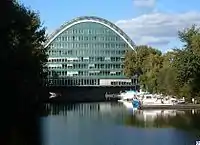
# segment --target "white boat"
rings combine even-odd
[[[184,97],[181,99],[177,100],[177,103],[180,104],[185,104],[185,98]]]
[[[137,92],[138,97],[139,96],[142,96],[150,93],[146,91],[147,92],[142,91],[142,90],[141,88],[139,92]]]
[[[158,97],[152,94],[147,94],[149,95],[145,95],[141,98],[128,97],[123,99],[119,100],[119,102],[122,102],[125,107],[129,109],[131,108],[135,110],[139,109],[140,107],[144,105],[145,106],[152,106],[150,105],[154,106],[159,105],[157,106],[166,105],[164,106],[168,105],[170,106],[175,104],[174,99],[169,99]],[[139,102],[138,106],[137,103],[134,107],[134,101],[137,102]]]
[[[137,95],[138,97],[138,93],[138,92],[131,90],[130,91],[126,91],[122,93],[119,95],[121,98],[122,99],[118,100],[118,102],[123,103],[124,106],[128,109],[132,109],[136,110],[140,107],[136,105],[137,106],[133,106],[133,101],[139,102],[140,100],[140,98],[139,97],[136,98]]]
[[[149,95],[144,95],[144,96],[141,100],[142,105],[174,105],[174,101],[171,99],[167,99],[159,97],[156,96],[152,94],[147,94]]]
[[[119,97],[122,99],[118,100],[118,102],[125,104],[123,103],[128,104],[130,104],[132,99],[134,98],[135,94],[135,92],[133,91],[128,91],[120,93]],[[128,106],[126,105],[124,105],[126,106]],[[129,103],[127,103],[127,102],[128,102]],[[131,105],[128,105],[129,106]]]
[[[138,110],[139,108],[140,107],[135,107],[133,106],[133,102],[131,101],[124,101],[123,104],[127,109]]]
[[[132,98],[137,94],[137,92],[133,90],[129,90],[131,91],[126,91],[121,93],[118,95],[121,99]]]
[[[123,103],[124,106],[128,109],[138,110],[140,107],[140,101],[139,100],[134,98],[129,98],[131,99],[123,99],[118,101],[122,103]],[[136,103],[135,105],[133,104]]]
[[[136,97],[140,100],[142,99],[140,98],[146,94],[149,94],[149,92],[143,92],[142,90],[138,91],[140,92],[132,90],[128,90],[124,92],[121,92],[118,96],[122,99],[118,101],[121,102],[123,101],[121,100],[131,99],[135,97]]]
[[[162,97],[162,95],[152,94],[147,93],[149,92],[145,92],[139,91],[141,92],[131,91],[128,91],[124,92],[120,94],[121,100],[119,100],[117,101],[123,103],[124,106],[129,109],[131,108],[134,109],[136,108],[137,109],[144,105],[145,106],[153,105],[154,106],[159,105],[157,106],[166,105],[164,106],[169,105],[169,106],[177,104],[177,99],[172,97]],[[134,99],[136,101],[138,101],[140,106],[138,108],[138,105],[134,106],[133,107],[134,102],[133,104]]]

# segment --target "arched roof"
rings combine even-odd
[[[125,41],[129,46],[131,48],[135,51],[134,47],[135,45],[133,41],[118,27],[114,24],[105,19],[94,16],[81,16],[83,17],[79,17],[71,20],[64,24],[53,33],[50,35],[48,39],[46,45],[45,43],[45,47],[49,47],[47,46],[63,32],[69,28],[77,24],[85,22],[90,22],[97,23],[101,24],[105,26],[113,31]]]

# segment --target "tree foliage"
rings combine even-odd
[[[158,50],[148,46],[136,46],[136,52],[132,51],[127,52],[125,60],[125,67],[124,71],[127,76],[130,77],[137,73],[139,76],[139,81],[141,86],[145,89],[151,92],[157,92],[172,95],[180,96],[180,97],[184,96],[189,98],[193,96],[198,96],[200,93],[200,34],[200,28],[195,25],[182,31],[179,31],[178,34],[180,41],[184,44],[182,49],[174,49],[173,51],[163,54]]]
[[[41,98],[39,98],[39,93],[40,95],[44,84],[43,80],[44,80],[47,74],[47,70],[46,65],[47,60],[46,49],[42,46],[46,40],[45,29],[40,22],[39,15],[33,11],[27,8],[15,0],[7,0],[9,1],[2,0],[0,3],[2,7],[1,13],[4,17],[1,17],[0,30],[0,63],[1,69],[0,73],[1,79],[1,111],[2,118],[1,129],[2,134],[1,139],[2,144],[38,144],[37,139],[37,134],[39,134],[37,131],[37,123],[38,121],[36,117],[37,115],[36,111],[40,103]]]
[[[157,85],[157,80],[155,79],[157,76],[159,70],[162,65],[162,63],[161,52],[151,47],[145,46],[138,46],[135,48],[136,52],[132,51],[128,51],[125,58],[125,67],[124,71],[127,76],[130,77],[131,77],[138,74],[140,82],[144,87],[144,88],[148,87],[148,89],[152,91],[156,91],[156,87],[152,87]]]
[[[41,24],[38,14],[31,10],[26,8],[25,6],[16,1],[8,1],[5,5],[5,11],[6,17],[3,17],[1,22],[0,47],[1,45],[0,54],[0,62],[2,70],[0,72],[1,78],[2,76],[1,83],[4,91],[11,90],[14,95],[12,96],[13,101],[15,100],[24,99],[28,101],[32,101],[36,100],[36,97],[41,89],[44,80],[47,74],[47,70],[45,67],[47,60],[46,49],[42,46],[46,40],[45,33],[45,28]],[[18,95],[20,98],[17,98]]]

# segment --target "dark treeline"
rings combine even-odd
[[[40,21],[38,14],[16,1],[7,0],[7,1],[4,0],[0,2],[1,8],[2,6],[1,12],[2,18],[1,16],[0,33],[0,61],[1,69],[0,73],[1,79],[1,109],[2,113],[1,122],[1,144],[23,145],[28,144],[38,144],[37,139],[38,132],[37,115],[36,111],[38,107],[39,102],[44,99],[40,97],[43,89],[44,81],[43,81],[47,75],[47,71],[45,67],[47,60],[46,49],[44,49],[43,45],[46,41],[45,30]]]
[[[143,89],[148,91],[152,93],[161,93],[169,95],[173,95],[179,97],[184,97],[191,100],[191,97],[199,97],[200,93],[200,33],[200,29],[195,25],[182,31],[178,32],[179,39],[183,44],[183,48],[177,49],[173,49],[171,52],[163,53],[157,49],[147,46],[136,46],[136,53],[132,51],[127,52],[125,62],[125,67],[124,71],[126,75],[130,77],[137,74],[139,77],[139,81]]]

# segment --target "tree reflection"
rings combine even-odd
[[[194,110],[197,112],[194,112],[190,110],[185,111],[175,110],[165,114],[162,112],[167,110],[158,110],[157,111],[157,112],[150,110],[145,110],[143,111],[137,111],[133,112],[133,115],[127,115],[125,119],[124,120],[125,125],[143,128],[175,128],[179,129],[197,131],[197,129],[199,133],[200,129],[200,123],[199,125],[200,119],[200,111],[198,110]]]
[[[141,128],[173,128],[190,131],[198,131],[200,134],[200,110],[145,110],[135,111],[130,113],[129,111],[125,110],[123,110],[123,107],[117,104],[113,105],[114,104],[108,104],[92,103],[86,104],[82,103],[84,104],[45,104],[45,110],[42,115],[43,116],[56,115],[60,115],[67,116],[69,112],[70,113],[82,115],[84,115],[84,117],[100,116],[103,120],[110,121],[113,123],[126,125],[127,126],[131,126]]]

